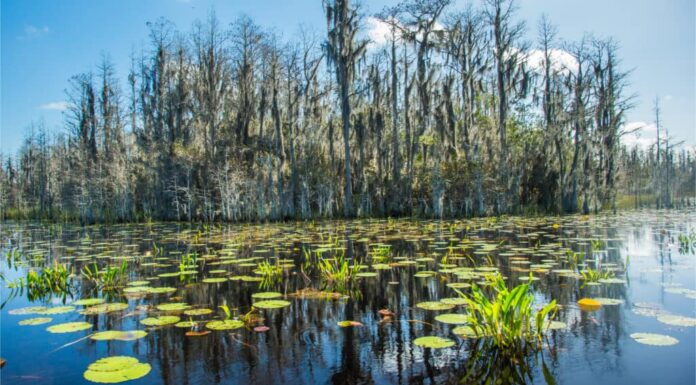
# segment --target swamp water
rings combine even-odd
[[[546,218],[493,218],[458,221],[366,220],[208,227],[166,223],[83,227],[6,222],[0,225],[2,273],[0,324],[0,356],[7,361],[0,371],[1,384],[83,384],[122,381],[129,384],[430,384],[453,383],[626,384],[695,384],[696,277],[692,235],[696,226],[696,212],[638,211],[605,216]],[[469,294],[472,284],[482,284],[496,272],[505,277],[508,287],[528,282],[539,307],[555,299],[559,308],[539,350],[508,358],[467,329],[462,316],[441,316],[445,314],[465,314],[467,310],[457,291]],[[17,278],[63,263],[73,275],[69,287],[40,292],[17,287]],[[323,279],[316,264],[334,258],[363,266],[353,282],[343,286]],[[94,269],[95,262],[103,275],[106,265],[124,268],[125,279],[113,288],[89,281],[84,269]],[[419,337],[442,337],[442,348],[424,348]],[[577,305],[584,297],[600,301],[601,307]],[[102,360],[113,355],[131,357]]]

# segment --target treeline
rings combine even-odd
[[[347,0],[324,0],[327,28],[321,35],[304,29],[290,41],[242,16],[225,26],[214,14],[183,32],[164,19],[150,24],[149,46],[133,58],[126,82],[118,81],[112,64],[106,57],[95,71],[71,78],[64,133],[50,136],[41,124],[34,124],[16,158],[7,157],[0,172],[0,206],[4,217],[21,217],[78,219],[84,222],[145,219],[234,221],[297,218],[416,215],[437,217],[490,215],[531,212],[572,213],[616,208],[618,193],[631,194],[661,185],[655,170],[669,170],[674,186],[669,194],[693,195],[694,154],[675,154],[673,148],[628,151],[620,143],[625,114],[632,104],[615,41],[588,36],[577,42],[559,41],[555,27],[545,18],[540,18],[536,42],[525,41],[527,27],[516,18],[516,6],[511,0],[489,0],[457,10],[446,0],[407,0],[370,18]]]

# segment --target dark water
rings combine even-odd
[[[198,273],[182,281],[178,276],[152,279],[152,286],[176,286],[174,294],[140,297],[111,297],[108,302],[127,301],[130,308],[122,312],[86,316],[75,312],[53,315],[51,324],[19,327],[18,322],[37,315],[10,315],[7,311],[31,305],[57,305],[96,295],[89,285],[78,280],[72,297],[28,301],[25,294],[7,301],[13,293],[3,285],[2,302],[8,301],[0,313],[0,356],[8,361],[0,372],[1,384],[86,384],[83,373],[91,362],[110,355],[129,355],[152,365],[151,373],[129,384],[416,384],[479,383],[485,379],[511,382],[510,370],[521,374],[527,383],[588,384],[696,384],[695,327],[663,324],[656,317],[636,314],[636,304],[687,317],[696,317],[695,299],[673,288],[696,289],[694,255],[679,252],[677,237],[696,227],[695,212],[644,212],[625,213],[614,216],[458,221],[341,221],[272,225],[235,225],[209,229],[173,224],[79,227],[2,223],[2,261],[10,248],[21,248],[36,267],[56,259],[79,270],[85,263],[119,262],[111,257],[130,257],[129,280],[142,280],[178,270],[178,252],[195,251],[207,261],[199,260]],[[509,285],[520,283],[530,264],[555,263],[551,271],[533,273],[541,279],[532,284],[539,304],[555,299],[561,306],[556,318],[568,327],[550,332],[540,353],[531,353],[513,363],[500,359],[479,340],[461,339],[450,332],[454,326],[435,321],[436,312],[415,307],[416,303],[457,296],[446,284],[459,280],[446,272],[427,279],[413,277],[418,270],[440,270],[440,258],[449,253],[448,263],[465,266],[495,265],[508,279]],[[204,337],[186,337],[186,329],[174,327],[147,328],[138,322],[148,315],[135,311],[138,306],[176,301],[213,309],[224,303],[242,314],[250,309],[252,292],[277,291],[288,294],[302,288],[323,286],[316,276],[308,282],[300,272],[302,246],[315,249],[338,239],[348,255],[370,266],[369,246],[378,243],[391,244],[392,256],[408,261],[431,256],[435,260],[378,271],[378,277],[357,280],[351,299],[329,300],[287,297],[290,307],[260,311],[269,330],[263,334],[246,329],[215,331]],[[278,284],[261,289],[258,282],[227,281],[219,284],[202,283],[212,269],[226,269],[229,275],[253,275],[253,268],[235,264],[215,265],[217,255],[231,253],[235,259],[293,259],[295,266]],[[586,254],[590,266],[613,266],[624,283],[583,286],[581,280],[552,271],[567,268],[566,248]],[[99,330],[149,330],[145,338],[134,341],[95,341],[81,338]],[[680,340],[674,346],[654,346],[637,343],[629,335],[638,332],[665,334]],[[621,305],[604,306],[597,312],[582,312],[575,303],[582,297],[603,297],[623,300]],[[430,335],[449,337],[458,343],[452,348],[433,350],[414,346],[413,339]],[[70,320],[92,322],[92,330],[61,334],[48,333],[45,327]],[[29,267],[11,268],[3,261],[2,270],[8,280],[23,276]],[[393,322],[380,322],[380,308],[396,313]],[[365,326],[340,328],[337,321],[356,320]],[[156,260],[153,254],[153,242],[166,251]],[[222,316],[220,310],[212,315],[193,317],[198,320]],[[589,240],[603,240],[594,252]],[[167,267],[147,265],[155,260]],[[448,312],[466,311],[459,307]]]

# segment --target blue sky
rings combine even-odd
[[[214,9],[223,24],[227,24],[244,12],[265,28],[272,28],[286,36],[294,36],[302,23],[323,35],[325,26],[320,0],[228,0],[224,1],[204,0],[73,0],[61,1],[39,0],[3,0],[0,4],[1,30],[1,89],[0,152],[14,152],[21,144],[26,129],[32,121],[43,120],[50,130],[60,130],[68,80],[72,75],[94,69],[103,53],[108,54],[116,65],[117,74],[124,82],[130,65],[130,55],[147,44],[148,30],[145,23],[163,17],[175,23],[180,30],[187,31],[196,19],[204,20],[209,10]],[[537,0],[519,0],[519,17],[527,22],[529,39],[535,39],[537,20],[544,12],[559,29],[559,37],[575,41],[588,31],[599,37],[613,37],[619,41],[624,68],[632,69],[630,90],[637,95],[636,107],[626,116],[630,126],[642,126],[642,137],[627,139],[633,143],[648,143],[654,136],[653,100],[657,94],[661,97],[663,122],[675,139],[684,140],[689,145],[696,145],[695,6],[693,0],[585,0],[581,1]],[[397,1],[373,0],[363,2],[369,15]],[[466,3],[458,0],[453,8],[461,8]]]

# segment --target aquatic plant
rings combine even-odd
[[[512,350],[529,346],[538,346],[538,344],[528,344],[534,342],[540,342],[546,329],[543,324],[547,319],[551,320],[555,315],[557,308],[555,299],[538,310],[534,309],[534,297],[530,290],[530,281],[516,286],[510,290],[506,286],[503,278],[499,273],[485,276],[487,286],[494,292],[491,299],[483,289],[476,284],[472,284],[470,296],[459,291],[457,292],[466,300],[468,307],[467,320],[469,325],[478,336],[489,336],[494,346],[504,350]]]
[[[604,271],[597,269],[587,268],[579,272],[583,281],[583,285],[581,287],[591,283],[594,284],[598,283],[600,280],[612,278],[616,275],[610,271]]]
[[[320,258],[317,265],[322,281],[328,286],[340,291],[346,289],[349,283],[351,283],[357,276],[361,269],[361,265],[355,261],[352,266],[342,253],[338,257],[330,258]]]
[[[71,293],[72,285],[72,274],[68,271],[67,267],[54,261],[53,267],[45,267],[39,271],[30,269],[24,277],[8,283],[7,286],[12,290],[7,300],[23,294],[26,289],[28,299],[32,301],[39,299],[45,299],[53,295],[60,295],[64,298]]]
[[[86,279],[94,284],[98,288],[105,291],[112,291],[120,288],[124,286],[127,280],[128,272],[128,263],[124,260],[119,267],[115,267],[111,265],[106,265],[101,271],[95,261],[92,266],[88,265],[84,266],[82,270],[82,276]]]
[[[374,262],[380,262],[384,263],[389,261],[391,256],[391,245],[385,244],[380,244],[373,248],[370,253],[371,253]]]
[[[688,234],[684,233],[678,235],[679,249],[680,254],[696,254],[696,231],[692,229]]]
[[[282,277],[283,273],[283,268],[276,259],[276,263],[272,263],[267,260],[265,260],[259,263],[255,272],[256,273],[262,276],[263,280],[262,285],[263,287],[270,286],[270,284],[278,281]],[[263,282],[267,282],[265,286]]]

